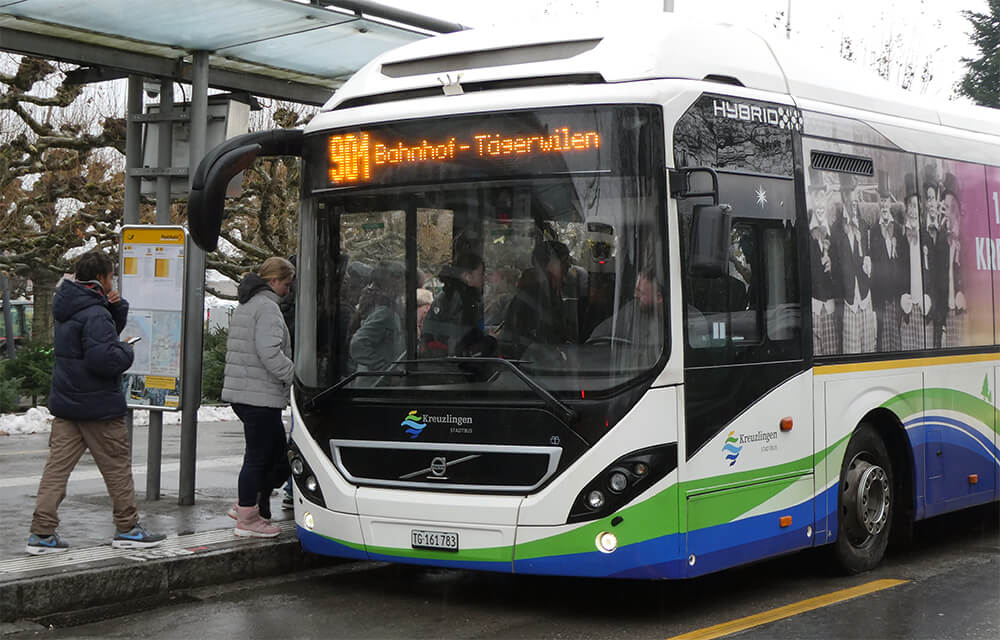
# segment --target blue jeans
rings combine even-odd
[[[246,446],[243,464],[238,477],[238,501],[240,506],[248,507],[258,505],[258,493],[264,500],[269,499],[272,489],[280,485],[288,473],[285,432],[280,409],[233,403],[232,408],[243,424]]]

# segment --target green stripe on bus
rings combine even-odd
[[[883,403],[882,407],[889,409],[902,419],[915,415],[923,411],[938,410],[943,409],[966,414],[984,424],[993,431],[998,431],[998,410],[990,403],[979,397],[958,390],[942,388],[926,388],[928,389],[910,391],[897,395]]]

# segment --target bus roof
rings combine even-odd
[[[1000,110],[936,101],[901,89],[865,69],[835,57],[819,55],[812,49],[776,38],[769,38],[742,26],[698,21],[676,14],[666,13],[616,25],[591,23],[574,25],[559,20],[519,28],[475,29],[417,41],[381,55],[360,70],[326,103],[325,110],[425,95],[438,95],[442,85],[458,78],[463,86],[504,86],[504,81],[533,81],[539,84],[588,81],[609,83],[668,78],[707,80],[792,96],[800,106],[814,108],[815,102],[1000,136]]]

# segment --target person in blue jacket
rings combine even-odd
[[[65,496],[68,478],[85,450],[89,449],[105,481],[112,503],[116,532],[111,542],[114,548],[148,548],[160,544],[166,536],[147,531],[139,523],[131,467],[130,447],[125,419],[127,409],[122,387],[122,374],[131,366],[134,357],[133,346],[118,339],[125,326],[129,307],[127,302],[112,287],[114,264],[110,257],[97,249],[82,255],[75,265],[75,281],[65,279],[58,288],[53,299],[55,365],[52,373],[49,408],[54,417],[49,442],[50,452],[40,481],[26,552],[33,555],[68,551],[68,545],[55,533],[59,523],[57,508]]]

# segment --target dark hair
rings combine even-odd
[[[75,265],[75,279],[80,282],[92,281],[109,274],[113,274],[114,270],[114,262],[108,255],[99,250],[92,250],[80,256]]]
[[[567,269],[571,263],[569,249],[563,242],[549,240],[542,243],[538,244],[532,252],[532,259],[535,265],[543,268],[547,266],[550,261],[557,260],[561,263],[564,269]]]
[[[463,271],[474,271],[485,266],[483,258],[477,254],[469,252],[458,253],[455,259],[452,266]]]

